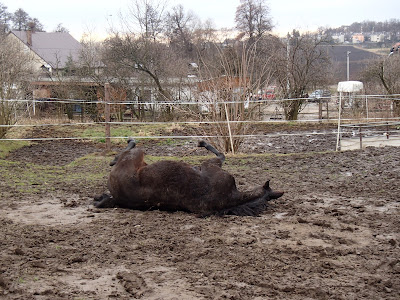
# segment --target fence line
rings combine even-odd
[[[0,99],[0,101],[5,102],[31,102],[42,103],[81,104],[97,104],[120,105],[132,105],[136,104],[145,105],[189,105],[216,104],[214,105],[223,104],[233,104],[248,103],[248,101],[217,101],[213,102],[209,101],[186,101],[184,102],[180,100],[165,102],[167,101],[160,101],[142,102],[138,100],[130,100],[119,102],[114,101],[98,100],[69,99],[52,98],[47,98],[43,99]],[[250,102],[255,104],[270,103],[278,103],[286,101],[295,101],[302,100],[307,101],[311,98],[288,98],[286,99],[251,99]],[[382,98],[386,100],[400,100],[400,94],[386,95],[352,95],[353,100],[354,99],[377,98]],[[334,98],[338,98],[340,96],[332,96],[330,97],[322,97],[318,99],[312,99],[316,101],[320,100],[324,101],[325,100]]]
[[[144,105],[165,105],[169,106],[180,105],[201,105],[210,104],[214,105],[225,104],[233,104],[248,103],[245,101],[217,101],[213,102],[207,101],[189,101],[183,102],[179,100],[167,102],[163,101],[146,102],[142,102],[138,100],[133,100],[118,102],[113,101],[95,100],[59,99],[60,98],[48,98],[44,99],[5,99],[0,101],[7,102],[18,102],[29,103],[33,102],[40,103],[54,103],[69,104],[67,103],[76,104],[96,104],[119,105],[133,105],[137,104]],[[250,100],[251,102],[256,104],[269,103],[278,103],[284,101],[291,101],[306,100],[309,98],[293,98],[291,99],[259,99]]]
[[[162,136],[159,135],[155,136],[110,136],[109,139],[126,139],[130,138],[143,139],[194,139],[205,138],[224,137],[228,139],[229,135],[185,135],[187,136],[179,135],[164,135]],[[300,136],[323,135],[335,135],[338,133],[334,131],[330,132],[318,132],[286,133],[264,134],[251,134],[245,135],[234,134],[231,136],[237,138],[240,137],[268,137],[291,136]],[[12,138],[0,139],[4,141],[40,141],[63,140],[89,140],[104,139],[106,136],[98,136],[96,137],[67,137],[51,138],[53,137],[45,138]]]
[[[54,103],[69,104],[67,103],[76,104],[96,104],[119,105],[133,105],[137,104],[144,105],[164,105],[168,106],[183,105],[207,105],[238,104],[245,103],[249,103],[246,101],[217,101],[213,102],[209,101],[189,101],[183,102],[179,100],[167,102],[163,101],[146,102],[142,102],[138,100],[129,100],[120,102],[99,100],[86,100],[50,98],[44,99],[5,99],[0,101],[7,102],[18,102],[29,103],[33,102],[40,103]],[[283,101],[295,101],[302,100],[306,101],[310,99],[306,98],[291,98],[289,99],[253,99],[249,102],[257,104],[268,103],[279,103]],[[321,98],[322,101],[325,98]]]
[[[237,138],[247,138],[256,137],[273,138],[287,136],[320,136],[325,135],[327,136],[332,135],[336,136],[338,132],[333,129],[331,131],[317,132],[284,133],[256,134],[233,134],[232,137]],[[230,135],[150,135],[148,136],[111,136],[108,138],[116,140],[119,139],[127,140],[128,138],[143,139],[193,139],[210,138],[221,137],[228,138]],[[8,138],[0,139],[0,141],[45,141],[68,140],[98,140],[105,139],[105,136],[86,136],[84,137],[57,137],[35,138]],[[385,129],[381,131],[373,131],[374,134],[392,134],[399,133],[399,131],[393,130],[386,131]],[[353,135],[358,135],[359,131],[353,130]],[[340,132],[343,134],[351,134],[348,132]],[[371,132],[366,131],[362,134],[367,134]]]
[[[158,121],[151,122],[129,121],[92,122],[64,123],[33,124],[18,124],[0,125],[0,127],[39,127],[62,126],[80,126],[103,125],[107,124],[114,125],[177,125],[186,125],[209,124],[227,124],[228,121],[220,120],[222,121],[168,121],[164,122]],[[265,124],[270,123],[281,124],[289,122],[285,120],[233,120],[228,123],[232,123],[257,124]],[[323,121],[328,121],[332,123],[336,123],[338,119],[336,118],[331,118],[328,120],[315,119],[307,120],[295,120],[289,121],[295,123],[320,123]],[[391,121],[400,121],[400,118],[369,118],[374,120]],[[354,121],[358,121],[368,120],[365,118],[360,118],[358,119],[340,119],[343,121],[348,121],[346,122]],[[343,127],[349,126],[345,124],[340,125]],[[369,122],[372,124],[375,122]]]
[[[276,105],[276,109],[275,113],[283,116],[282,111],[278,111],[278,104],[287,101],[310,100],[305,98],[299,99],[264,99],[247,101],[209,102],[183,102],[179,101],[173,102],[146,102],[134,101],[114,102],[110,101],[110,96],[106,93],[104,101],[94,101],[52,98],[43,100],[27,100],[23,99],[1,100],[2,101],[18,103],[32,103],[73,104],[96,104],[105,109],[105,121],[78,122],[41,124],[6,124],[0,125],[0,128],[8,128],[17,127],[21,128],[28,127],[74,126],[82,126],[105,125],[105,132],[103,136],[69,137],[27,138],[8,138],[0,139],[0,141],[37,141],[60,140],[93,140],[106,139],[107,149],[111,148],[109,142],[113,139],[126,139],[132,136],[112,136],[111,137],[110,126],[127,125],[144,126],[149,124],[154,125],[195,125],[208,124],[212,125],[221,124],[225,125],[242,123],[247,124],[288,123],[282,118],[272,118],[273,113],[270,109],[262,112],[266,115],[270,115],[270,119],[256,120],[218,120],[211,121],[207,120],[193,121],[150,121],[146,122],[142,121],[112,121],[110,115],[110,107],[117,105],[146,105],[155,106],[159,105],[172,106],[176,107],[182,105],[215,105],[238,104],[269,104]],[[338,130],[330,130],[332,131],[318,132],[284,133],[266,134],[230,134],[229,136],[221,135],[167,135],[133,136],[135,139],[192,139],[221,137],[228,138],[274,137],[283,136],[302,136],[325,135],[338,135]],[[353,95],[353,99],[360,99],[365,102],[367,113],[367,117],[349,118],[341,119],[345,122],[376,121],[395,121],[399,122],[400,118],[386,116],[388,117],[368,117],[368,101],[375,100],[382,100],[387,101],[400,100],[400,95]],[[319,115],[317,119],[302,119],[289,122],[304,123],[308,122],[313,123],[329,122],[336,123],[338,118],[329,117],[328,112],[328,104],[333,105],[338,105],[335,96],[329,98],[328,102],[326,98],[314,99],[315,102],[319,102],[319,111],[306,112],[302,112],[302,115]],[[393,114],[393,102],[389,109],[384,102],[377,112]],[[386,131],[372,131],[376,134],[388,134],[399,133],[399,131]],[[326,105],[327,119],[322,119],[322,105]],[[337,115],[337,110],[330,108]],[[341,132],[342,135],[347,132]],[[81,110],[86,114],[85,110]]]

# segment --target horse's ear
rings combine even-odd
[[[269,198],[272,199],[277,199],[281,197],[284,193],[285,192],[278,192],[272,191],[274,192],[269,193]]]
[[[114,159],[108,164],[111,166],[113,166],[117,163],[119,156],[120,155],[116,155]]]
[[[269,190],[270,188],[269,184],[270,182],[271,181],[267,180],[264,185],[263,187],[265,190]]]

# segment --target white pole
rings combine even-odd
[[[224,103],[226,115],[227,122],[229,135],[230,141],[231,146],[232,154],[236,154],[234,152],[233,141],[231,129],[230,124],[229,116],[227,108],[227,104],[225,103]]]
[[[339,97],[339,102],[338,117],[338,121],[337,138],[336,151],[339,151],[340,149],[340,132],[341,118],[341,114],[342,98],[342,92],[340,92]]]
[[[286,68],[287,84],[287,97],[290,98],[290,92],[289,94],[290,86],[289,71],[289,67],[290,49],[290,36],[288,32],[287,37],[287,56]]]
[[[366,115],[367,121],[369,119],[369,115],[368,104],[368,97],[366,94]]]
[[[349,81],[349,54],[351,54],[351,51],[347,51],[347,81]]]

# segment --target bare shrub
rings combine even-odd
[[[16,103],[8,101],[10,99],[24,99],[28,90],[29,82],[33,74],[34,59],[30,54],[8,36],[4,34],[0,34],[0,125],[7,125],[4,127],[0,127],[0,138],[4,137],[9,128],[8,125],[13,125],[16,121],[15,107]]]
[[[9,128],[8,125],[10,125],[15,124],[15,120],[14,116],[12,112],[13,111],[11,103],[3,100],[0,100],[0,125],[6,125],[4,127],[0,126],[0,138],[3,138],[7,132]]]
[[[243,136],[249,131],[249,123],[244,121],[251,120],[260,104],[259,102],[255,101],[258,91],[265,88],[270,82],[271,76],[267,67],[268,59],[261,61],[258,55],[257,42],[251,44],[243,43],[238,43],[232,47],[226,48],[222,48],[216,47],[216,59],[207,61],[205,57],[200,57],[201,65],[199,72],[200,81],[196,97],[199,104],[199,108],[202,113],[203,121],[210,121],[210,126],[209,130],[218,137],[212,139],[212,143],[226,152],[236,152],[243,141]]]

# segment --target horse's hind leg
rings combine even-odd
[[[204,141],[199,141],[198,146],[199,147],[203,147],[205,148],[209,151],[215,154],[220,161],[221,166],[222,164],[225,160],[225,155],[217,150],[211,145]]]
[[[128,142],[128,146],[122,151],[132,150],[131,149],[135,148],[136,144],[135,140],[131,138],[129,138],[127,142]],[[119,155],[115,155],[117,156],[112,160],[114,161],[111,161],[109,165],[112,166],[114,166],[116,163],[118,159]]]
[[[136,146],[136,142],[133,138],[129,138],[127,141],[128,145],[126,149],[124,150],[129,150],[134,148]]]

